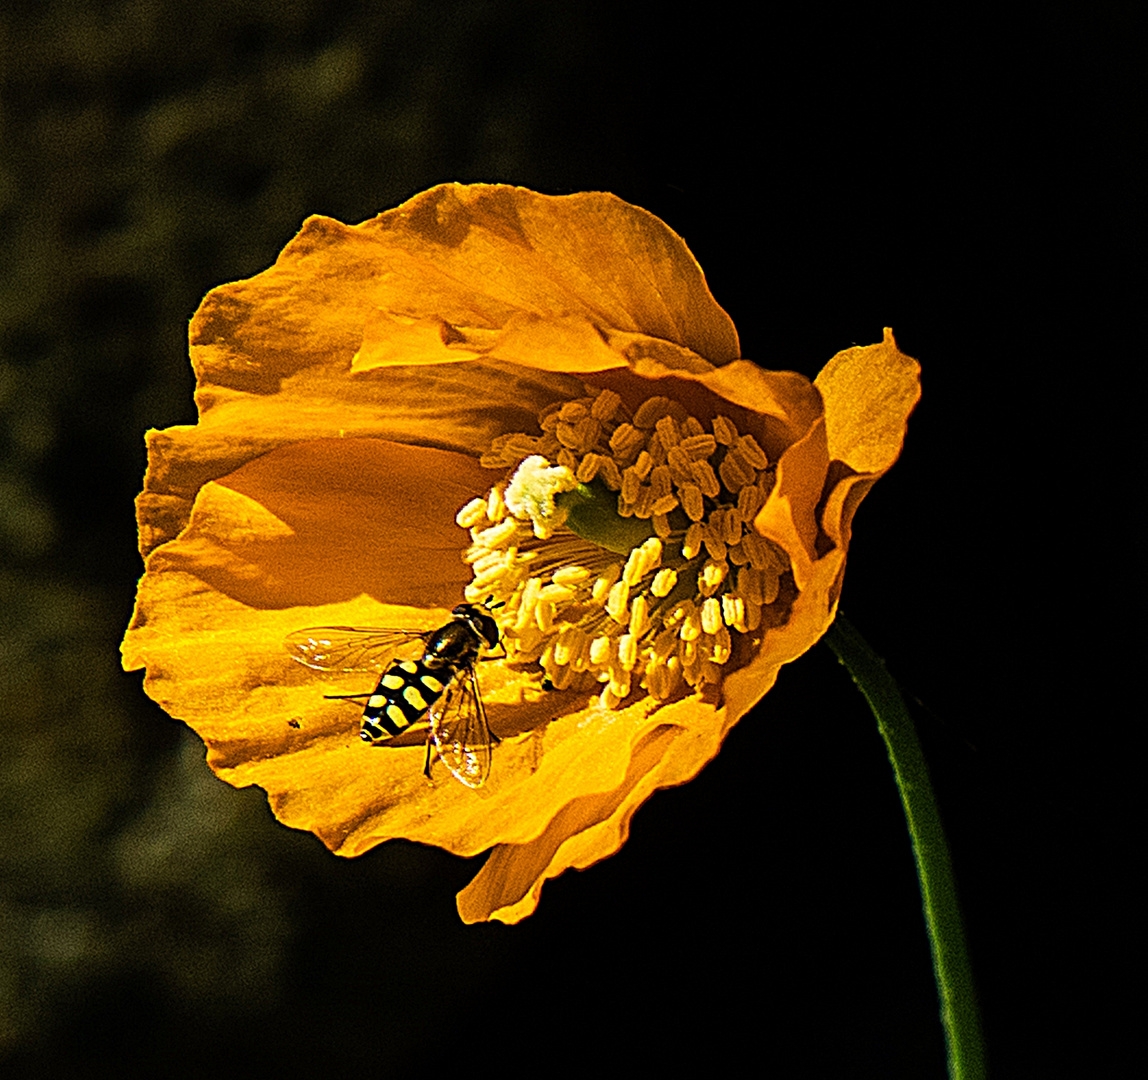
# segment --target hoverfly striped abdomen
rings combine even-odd
[[[445,670],[442,662],[432,667],[425,655],[421,660],[400,662],[392,666],[382,677],[364,709],[360,737],[369,743],[380,743],[398,734],[425,717],[428,711],[441,697],[447,685],[455,676],[453,670]]]

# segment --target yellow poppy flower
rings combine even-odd
[[[200,422],[148,434],[149,465],[137,512],[146,568],[122,651],[127,669],[146,668],[145,691],[203,738],[212,770],[234,786],[260,785],[280,822],[316,833],[332,851],[352,857],[393,836],[424,842],[467,856],[494,849],[459,901],[462,919],[517,921],[534,910],[544,880],[611,855],[624,843],[633,811],[657,788],[687,782],[716,754],[726,733],[771,687],[780,668],[816,643],[835,615],[855,508],[898,455],[919,387],[917,362],[899,353],[889,330],[880,344],[839,352],[814,381],[742,360],[736,332],[683,241],[655,216],[604,193],[551,197],[508,186],[441,185],[354,228],[313,216],[267,272],[209,293],[189,328]],[[423,776],[425,727],[365,747],[355,705],[323,696],[372,693],[377,676],[314,671],[293,662],[283,642],[305,627],[434,628],[463,600],[490,607],[502,641],[474,664],[495,745],[491,770],[459,784],[440,762]]]

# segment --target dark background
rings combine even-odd
[[[549,193],[607,189],[658,214],[691,245],[752,360],[813,375],[839,348],[878,341],[885,324],[924,366],[924,399],[913,418],[903,459],[860,510],[842,607],[926,706],[917,717],[950,837],[995,1077],[1119,1076],[1110,960],[1125,955],[1131,904],[1110,875],[1132,794],[1110,777],[1136,706],[1117,703],[1122,623],[1140,588],[1133,486],[1110,496],[1137,393],[1133,358],[1111,333],[1135,298],[1134,177],[1143,177],[1134,3],[828,7],[736,18],[712,3],[679,13],[611,2],[7,2],[0,18],[0,679],[0,1071],[13,1076],[325,1074],[397,1076],[497,1071],[752,1070],[767,1077],[942,1077],[945,1057],[908,838],[883,748],[868,711],[823,645],[793,665],[695,783],[654,796],[618,857],[546,885],[538,913],[518,927],[460,925],[453,898],[477,865],[398,841],[348,863],[272,820],[260,791],[233,791],[208,773],[197,741],[142,696],[139,675],[119,671],[117,650],[139,572],[131,502],[142,481],[144,428],[194,422],[185,323],[209,287],[265,269],[309,212],[358,222],[442,180],[514,182]]]

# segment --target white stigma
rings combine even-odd
[[[566,512],[555,505],[555,495],[575,489],[578,482],[572,470],[564,466],[551,466],[545,457],[533,455],[522,460],[505,491],[504,502],[511,514],[521,520],[526,519],[532,523],[535,536],[540,539],[547,539],[565,522]]]

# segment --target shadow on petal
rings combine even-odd
[[[384,603],[424,608],[449,608],[459,601],[470,574],[460,556],[470,538],[453,520],[460,506],[489,487],[491,474],[473,459],[460,454],[369,439],[328,439],[292,444],[258,458],[200,490],[188,526],[180,536],[154,553],[149,572],[168,567],[191,572],[212,588],[253,608],[320,606],[366,594]]]

